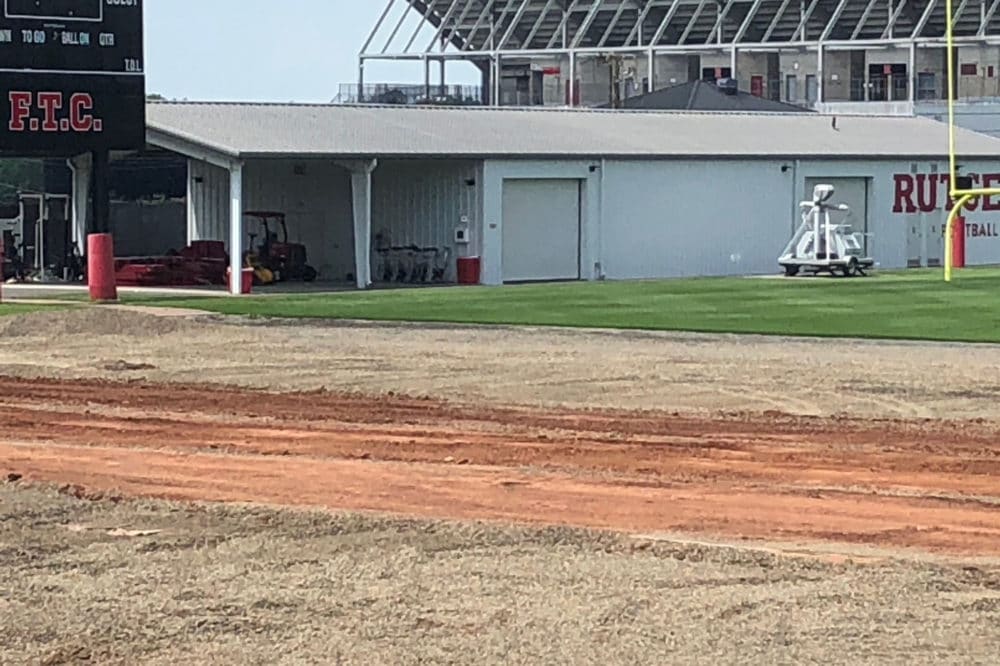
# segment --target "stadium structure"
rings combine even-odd
[[[931,116],[946,97],[946,0],[390,0],[360,53],[360,76],[351,101],[404,101],[403,87],[365,81],[365,65],[380,60],[423,62],[425,79],[415,89],[430,101],[526,106],[601,106],[640,94],[694,81],[721,81],[759,97],[829,111],[912,114],[921,107]],[[957,92],[960,99],[989,101],[1000,95],[1000,0],[954,0],[953,16],[958,68]],[[473,93],[447,86],[448,65],[457,62],[472,63],[482,72],[482,88]]]

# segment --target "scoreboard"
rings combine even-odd
[[[103,5],[102,0],[5,0],[5,16],[9,18],[27,18],[61,20],[78,20],[101,21],[103,12]]]
[[[0,19],[0,153],[30,155],[73,155],[95,150],[122,150],[142,148],[145,140],[145,91],[142,0],[2,0],[4,10]]]

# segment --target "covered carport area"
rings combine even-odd
[[[309,259],[325,282],[338,283],[352,281],[357,288],[364,289],[372,285],[370,270],[372,173],[378,164],[376,159],[332,160],[288,154],[254,158],[194,142],[150,128],[148,140],[152,144],[188,157],[187,212],[187,241],[226,241],[231,274],[239,274],[243,266],[243,256],[254,238],[262,240],[263,229],[254,227],[255,219],[244,214],[251,211],[276,211],[286,215],[290,240],[303,244],[309,251]],[[240,283],[230,281],[230,291],[240,294]]]
[[[456,282],[456,258],[479,252],[477,242],[481,205],[479,189],[482,160],[465,157],[449,157],[426,150],[406,151],[411,133],[392,125],[380,127],[378,109],[299,105],[151,103],[147,115],[147,144],[187,158],[187,242],[224,241],[232,275],[244,268],[244,252],[257,249],[265,232],[252,212],[273,211],[285,216],[290,241],[304,246],[321,285],[329,288],[389,286]],[[240,282],[231,280],[229,290],[240,294]]]

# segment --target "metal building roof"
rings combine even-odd
[[[633,96],[623,100],[624,109],[647,110],[727,111],[734,111],[766,113],[808,113],[812,111],[804,107],[764,98],[739,89],[732,94],[728,94],[715,83],[700,80],[680,84]],[[613,108],[609,102],[598,108]]]
[[[270,157],[325,157],[346,159],[368,157],[528,157],[629,158],[724,157],[941,158],[947,154],[947,125],[929,119],[909,117],[745,113],[409,107],[226,103],[150,102],[147,111],[148,137],[151,144],[177,150],[179,145],[200,148],[231,158]],[[1000,157],[1000,140],[959,129],[956,142],[962,157]]]

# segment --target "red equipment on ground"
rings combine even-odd
[[[224,243],[220,241],[195,241],[178,252],[158,257],[120,257],[115,259],[115,272],[117,284],[121,286],[225,286],[227,282],[226,270],[228,266],[228,259]]]
[[[271,271],[275,281],[298,281],[311,282],[317,280],[317,271],[308,264],[306,245],[290,242],[286,216],[284,212],[270,211],[246,211],[243,215],[256,221],[260,229],[262,241],[259,248],[253,248],[252,240],[247,252],[253,256],[258,267]],[[280,241],[276,228],[281,230]]]

